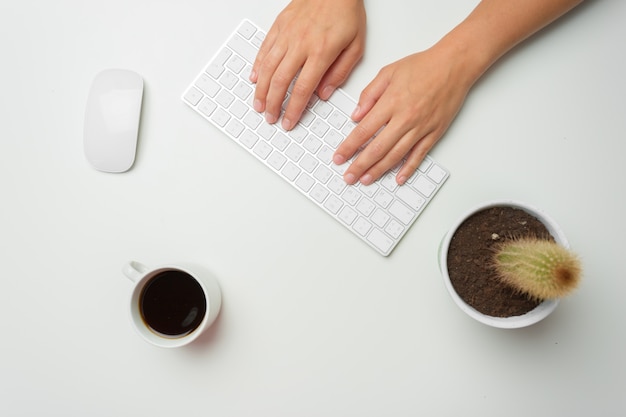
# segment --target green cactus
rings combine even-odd
[[[534,238],[523,238],[506,241],[499,245],[494,256],[495,267],[500,277],[503,281],[534,299],[540,300],[560,298],[570,294],[577,286],[580,280],[581,272],[581,266],[578,257],[568,249],[552,241]]]

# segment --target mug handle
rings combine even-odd
[[[122,269],[123,274],[132,281],[136,282],[148,271],[147,267],[139,262],[135,261],[129,261]]]

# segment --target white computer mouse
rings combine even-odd
[[[106,172],[118,173],[126,171],[131,168],[135,160],[138,133],[143,93],[143,81],[141,76],[133,71],[122,69],[108,69],[99,73],[94,79],[88,96],[85,113],[84,128],[84,150],[86,158],[95,169]]]

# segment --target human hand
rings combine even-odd
[[[366,17],[363,0],[293,0],[278,16],[268,33],[259,51],[251,72],[250,80],[256,83],[254,102],[254,109],[259,112],[265,112],[267,123],[276,123],[280,117],[281,107],[289,87],[295,76],[300,72],[283,116],[282,125],[284,129],[289,130],[297,123],[311,96],[317,88],[319,97],[326,100],[337,87],[343,83],[362,55],[364,50]]]
[[[406,161],[396,175],[396,182],[401,185],[412,175],[428,152],[446,131],[463,103],[471,85],[462,68],[453,56],[431,48],[423,52],[408,56],[383,68],[369,85],[362,92],[352,118],[359,123],[335,152],[333,161],[340,166],[352,157],[375,133],[380,132],[357,156],[344,173],[344,179],[349,185],[359,181],[365,185],[370,184],[406,157]]]

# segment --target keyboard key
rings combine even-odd
[[[231,117],[224,109],[218,108],[213,114],[210,120],[211,120],[217,125],[220,127],[224,127]]]
[[[429,159],[431,158],[425,158],[418,167],[418,171],[423,172],[421,173],[426,173],[428,169],[432,164],[432,161]]]
[[[313,112],[319,116],[324,119],[332,112],[333,108],[332,106],[325,101],[319,99],[313,108]]]
[[[395,238],[396,238],[400,237],[404,230],[404,227],[399,223],[392,219],[387,226],[386,228],[385,226],[385,231],[391,236]]]
[[[217,107],[217,105],[212,101],[206,98],[203,98],[198,107],[198,111],[199,111],[206,116],[209,117]]]
[[[226,67],[233,71],[235,73],[239,73],[246,65],[246,61],[243,60],[243,59],[236,55],[235,55],[227,62]]]
[[[281,133],[277,133],[273,138],[271,142],[273,146],[283,152],[290,143],[290,141],[288,137]]]
[[[249,97],[253,90],[250,86],[243,82],[239,82],[233,91],[234,94],[243,101],[244,101]]]
[[[260,48],[265,38],[265,34],[259,31],[258,30],[252,38],[251,38],[250,42],[258,49]]]
[[[231,51],[227,49],[221,49],[215,58],[211,63],[209,66],[214,66],[223,68],[227,61],[232,55]]]
[[[371,198],[375,195],[377,190],[378,190],[379,186],[377,183],[371,183],[373,184],[365,185],[361,184],[359,185],[359,189],[366,195],[370,198]]]
[[[442,182],[442,180],[446,178],[447,174],[447,172],[439,166],[438,165],[434,165],[427,174],[429,178],[430,178],[438,184]]]
[[[394,216],[400,220],[403,224],[408,225],[411,221],[415,215],[415,213],[402,203],[398,201],[394,201],[389,208],[389,212]]]
[[[297,166],[290,162],[283,168],[282,172],[286,179],[290,181],[294,181],[300,173],[302,171]]]
[[[357,124],[351,121],[348,121],[344,126],[341,131],[342,134],[346,137],[349,135]]]
[[[194,106],[197,105],[199,101],[203,98],[203,94],[197,89],[193,87],[191,87],[187,92],[184,97],[184,101],[185,100],[189,103]]]
[[[309,173],[312,173],[319,163],[317,159],[315,158],[310,154],[305,154],[299,163],[299,166]]]
[[[226,129],[227,133],[228,133],[235,138],[238,138],[240,134],[244,131],[245,127],[242,123],[235,119],[231,119],[229,123],[226,125]]]
[[[331,103],[348,116],[350,116],[356,107],[356,102],[348,96],[341,90],[335,90],[327,102]]]
[[[298,178],[295,183],[295,184],[305,192],[308,192],[315,183],[314,179],[305,173],[302,173]]]
[[[371,233],[367,236],[367,240],[374,245],[377,249],[383,253],[387,253],[392,247],[394,243],[391,239],[378,229],[373,229]]]
[[[324,204],[324,207],[332,214],[336,214],[340,210],[343,205],[343,203],[340,199],[335,196],[331,194],[330,195]]]
[[[356,221],[353,226],[353,229],[362,236],[364,236],[369,232],[372,227],[372,224],[362,217],[359,217]]]
[[[337,176],[333,176],[335,177],[332,177],[328,184],[328,188],[330,189],[338,195],[342,193],[343,191],[347,186],[347,185],[343,180],[343,179]]]
[[[338,111],[334,111],[328,120],[328,123],[336,129],[341,131],[341,129],[347,120],[347,117],[343,114]]]
[[[323,165],[319,165],[317,169],[316,169],[314,173],[314,177],[323,184],[326,184],[328,181],[332,176],[332,171],[325,166]]]
[[[222,90],[218,95],[216,98],[216,102],[218,103],[223,107],[227,108],[231,105],[235,98],[232,94],[225,90]]]
[[[258,140],[258,136],[251,131],[250,130],[246,130],[240,137],[240,141],[246,148],[250,149],[255,145]]]
[[[231,89],[238,83],[239,79],[235,74],[229,71],[226,71],[220,76],[219,81],[223,86],[230,90]]]
[[[253,64],[257,54],[258,49],[249,43],[239,35],[234,35],[228,42],[228,46],[245,59],[250,63]]]
[[[376,207],[374,203],[371,202],[371,200],[365,198],[360,200],[357,206],[357,211],[358,211],[362,214],[368,217],[370,216]]]
[[[331,165],[331,168],[337,173],[342,176],[350,165],[349,163],[343,163],[345,164],[337,165],[335,164]]]
[[[420,209],[425,202],[425,199],[416,192],[407,186],[402,186],[396,191],[396,196],[409,206],[411,208],[416,211]]]
[[[436,185],[434,184],[424,176],[420,176],[412,185],[418,191],[423,195],[429,198],[436,189]]]
[[[342,199],[346,202],[351,205],[355,205],[358,200],[360,199],[361,195],[357,190],[355,187],[348,187],[346,189],[342,195]]]
[[[265,142],[261,141],[259,141],[252,151],[262,159],[266,159],[272,151],[273,150],[271,146]]]
[[[268,159],[268,164],[274,168],[274,169],[279,170],[281,169],[287,160],[280,152],[274,151]]]
[[[292,161],[297,162],[299,161],[302,156],[305,152],[300,146],[294,143],[290,143],[292,144],[287,148],[286,154]]]
[[[216,62],[213,62],[212,64],[207,67],[206,72],[208,74],[215,79],[218,79],[222,74],[225,70],[224,64]]]
[[[302,126],[297,125],[295,128],[289,131],[289,136],[297,142],[300,143],[306,138],[308,134],[308,130],[306,129]]]
[[[273,125],[268,124],[263,121],[261,116],[259,114],[259,117],[262,122],[259,127],[258,132],[260,136],[267,140],[271,139],[271,138],[277,130]]]
[[[334,149],[336,149],[343,140],[344,138],[340,133],[334,130],[332,130],[328,132],[328,134],[324,137],[324,141]]]
[[[253,111],[249,111],[246,115],[243,120],[246,125],[250,128],[254,130],[256,130],[263,120],[261,116],[257,113]]]
[[[333,152],[330,148],[326,146],[322,146],[317,155],[320,161],[325,164],[329,164],[332,162]]]
[[[389,193],[384,190],[381,189],[374,197],[374,201],[384,208],[386,208],[390,205],[393,200],[393,196]]]
[[[305,140],[303,144],[304,148],[313,154],[314,154],[318,151],[321,146],[322,142],[320,140],[316,138],[312,135],[308,135],[307,139]]]
[[[302,115],[300,120],[299,125],[306,127],[308,127],[312,122],[315,118],[315,115],[308,110],[305,110]]]
[[[320,138],[324,137],[329,128],[329,125],[324,122],[324,121],[320,119],[316,119],[312,124],[310,128],[312,129],[310,130]]]
[[[390,218],[390,216],[380,209],[378,209],[372,214],[371,219],[379,228],[383,228],[386,225]]]
[[[318,183],[319,184],[315,184],[310,193],[311,197],[316,201],[321,204],[326,198],[329,194],[329,191],[322,185]]]
[[[240,101],[235,101],[231,108],[230,107],[230,112],[238,119],[242,119],[247,112],[249,108],[247,105]]]
[[[202,74],[198,79],[195,84],[200,90],[210,97],[214,97],[221,88],[219,84],[207,75]]]
[[[356,211],[347,206],[344,206],[342,210],[340,211],[339,215],[339,219],[343,221],[345,223],[349,225],[351,225],[354,220],[356,219],[357,215]]]
[[[394,174],[390,172],[386,173],[388,174],[383,175],[379,182],[383,186],[388,190],[392,192],[397,188],[398,188],[398,185]]]
[[[244,21],[240,26],[237,31],[241,36],[248,40],[255,34],[257,30],[253,24],[247,21]]]

